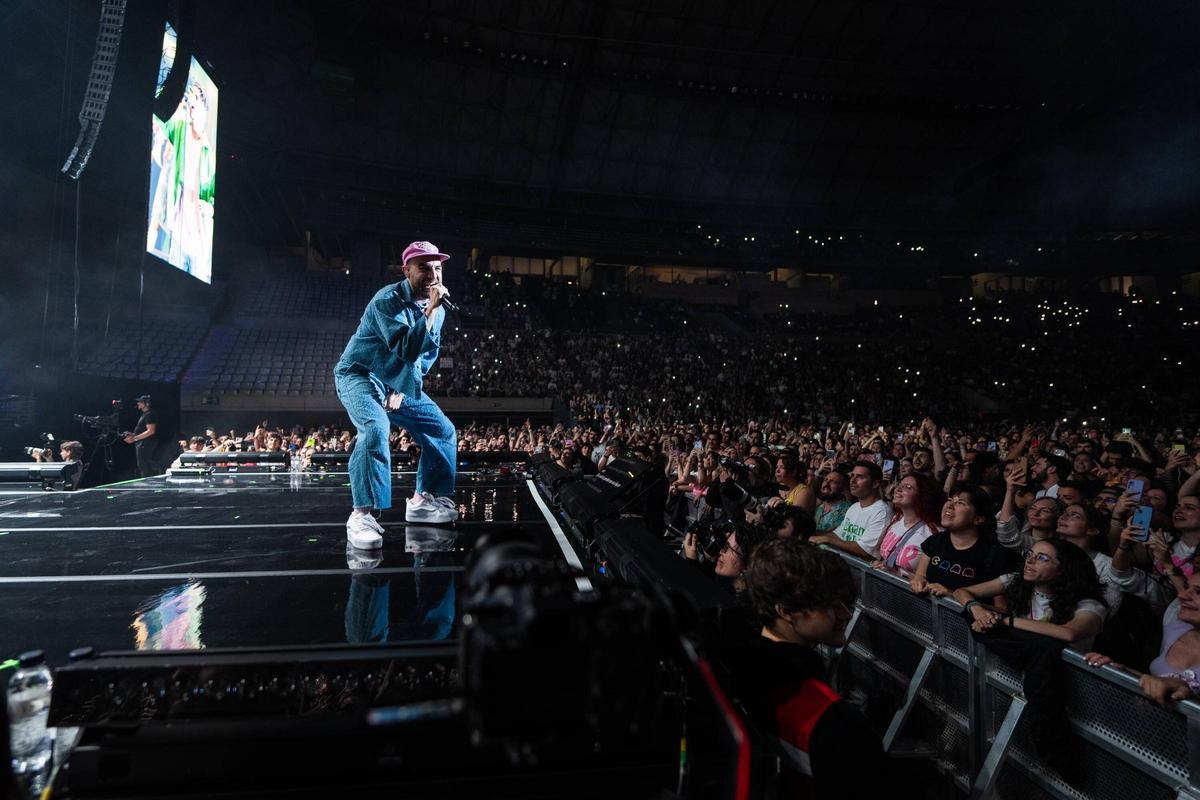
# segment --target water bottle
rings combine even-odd
[[[11,677],[8,688],[7,705],[10,724],[11,754],[13,771],[28,796],[37,796],[44,788],[51,764],[54,732],[47,726],[53,678],[51,671],[45,663],[44,651],[34,649],[19,656],[19,668]]]
[[[303,471],[300,453],[297,451],[292,451],[289,457],[289,488],[293,489],[297,489],[301,488]]]

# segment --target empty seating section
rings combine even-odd
[[[79,371],[90,374],[162,382],[173,382],[177,380],[200,345],[208,329],[208,322],[202,318],[189,321],[147,319],[142,323],[142,342],[139,371],[136,323],[123,322],[111,327],[106,338],[81,360]]]
[[[198,381],[210,393],[242,395],[302,396],[334,394],[332,370],[353,329],[353,323],[347,323],[344,329],[318,330],[302,327],[287,329],[237,328],[226,338],[220,352],[208,352],[203,360],[207,362],[207,374],[189,374],[189,382]]]
[[[236,284],[232,307],[235,314],[253,317],[358,318],[372,294],[380,288],[383,282],[377,277],[370,280],[342,274],[316,275],[290,272],[286,274],[260,274],[240,280]]]

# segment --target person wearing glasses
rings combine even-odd
[[[725,546],[720,552],[714,566],[713,574],[741,600],[746,600],[745,573],[752,554],[759,545],[771,538],[772,533],[759,525],[739,524],[735,529],[727,534]],[[692,532],[685,535],[683,546],[684,557],[697,562],[700,554],[696,533]]]
[[[1120,572],[1114,569],[1112,557],[1095,549],[1096,537],[1105,533],[1108,524],[1102,513],[1089,503],[1080,502],[1068,505],[1058,519],[1056,535],[1078,546],[1092,559],[1097,575],[1103,586],[1103,592],[1110,616],[1116,613],[1120,606],[1124,592],[1137,593],[1138,587],[1144,583],[1144,577],[1136,574],[1135,570]]]
[[[1083,549],[1064,538],[1054,538],[1036,542],[1026,554],[1022,571],[956,590],[952,596],[970,616],[973,632],[984,633],[998,627],[1006,627],[1038,634],[1064,642],[1081,652],[1087,652],[1102,628],[1108,613],[1103,591],[1092,560]],[[986,603],[1001,597],[1005,599],[1005,611]]]
[[[964,606],[964,614],[989,650],[1023,670],[1022,689],[1027,701],[1028,730],[1036,752],[1048,765],[1070,783],[1078,778],[1080,761],[1065,710],[1066,686],[1061,653],[1064,646],[1086,653],[1102,629],[1108,613],[1093,561],[1081,548],[1061,537],[1036,542],[1026,554],[1023,570],[954,591],[953,598]],[[1004,602],[1003,608],[994,602],[1001,597]]]

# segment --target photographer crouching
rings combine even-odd
[[[80,441],[71,440],[58,443],[58,456],[56,460],[54,446],[56,441],[53,435],[49,433],[42,433],[43,447],[26,447],[25,452],[37,462],[44,463],[59,461],[70,463],[74,462],[74,467],[69,470],[64,480],[64,490],[70,491],[78,488],[83,472],[83,445]]]

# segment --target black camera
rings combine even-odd
[[[704,554],[707,559],[715,561],[726,546],[729,533],[735,532],[736,526],[731,520],[700,519],[692,523],[688,528],[686,534],[695,534],[698,548]]]
[[[43,451],[53,451],[56,440],[53,434],[48,432],[44,432],[39,435],[43,446],[37,447],[24,447],[26,454],[32,457],[37,453]]]
[[[725,468],[737,479],[745,479],[749,477],[750,473],[750,467],[742,462],[733,459],[728,457],[722,457],[719,462],[721,467]]]
[[[662,656],[662,634],[651,606],[640,594],[622,587],[608,585],[580,593],[577,582],[581,573],[564,563],[546,560],[538,543],[523,531],[500,531],[482,536],[466,563],[459,669],[466,701],[466,721],[473,744],[500,744],[513,764],[530,764],[581,743],[587,748],[645,746],[637,740],[649,730],[653,704],[642,701]]]
[[[119,399],[111,400],[111,412],[106,415],[88,415],[74,414],[73,418],[87,427],[96,429],[102,432],[117,428],[119,424],[119,412],[124,408],[123,401]]]
[[[763,526],[773,531],[777,531],[783,527],[788,518],[787,507],[783,503],[772,506],[768,506],[764,507],[762,512],[763,516],[762,522]]]

